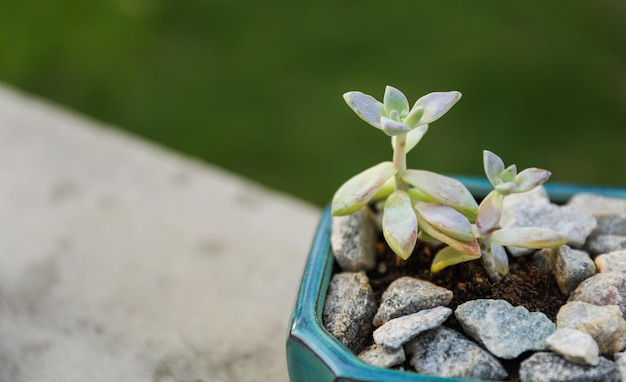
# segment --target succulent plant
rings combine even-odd
[[[408,173],[406,163],[406,155],[421,139],[428,129],[428,125],[443,116],[462,96],[458,91],[430,93],[418,99],[411,109],[404,94],[394,87],[386,86],[382,103],[373,97],[354,90],[343,95],[345,102],[366,122],[392,138],[393,160],[380,163],[367,169],[351,178],[338,189],[332,200],[332,214],[336,216],[349,214],[364,206],[374,199],[385,199],[382,223],[384,236],[391,249],[402,259],[407,259],[412,253],[417,241],[418,231],[418,221],[413,205],[417,193],[423,198],[430,200],[445,200],[440,189],[442,182],[452,184],[457,188],[462,185],[456,180],[438,175]],[[462,209],[471,210],[476,204],[471,195],[451,195],[451,202],[460,205]],[[416,182],[420,184],[420,188],[409,188]]]
[[[503,246],[507,246],[538,249],[556,247],[566,243],[566,237],[551,229],[534,227],[499,228],[503,209],[503,200],[508,194],[526,192],[544,183],[551,175],[549,171],[543,169],[531,168],[524,170],[518,174],[515,164],[506,168],[501,158],[486,149],[483,154],[484,169],[488,179],[494,188],[483,200],[479,206],[475,223],[472,227],[473,236],[479,243],[483,265],[491,281],[496,282],[509,272],[508,257]],[[433,261],[431,269],[436,272],[448,266],[475,259],[474,254],[452,246],[444,240],[440,240],[450,245],[437,253]]]
[[[392,138],[393,160],[380,163],[365,170],[346,181],[336,192],[332,200],[331,211],[334,216],[349,215],[373,201],[382,201],[383,208],[382,227],[383,235],[390,248],[401,258],[406,260],[413,252],[418,239],[448,245],[434,257],[431,269],[436,272],[455,264],[481,258],[491,281],[497,281],[509,271],[507,255],[504,246],[535,248],[555,247],[565,243],[567,239],[556,232],[545,228],[516,228],[500,229],[504,196],[527,191],[545,182],[551,174],[546,170],[530,168],[518,173],[515,165],[505,168],[503,161],[495,154],[485,150],[483,156],[485,173],[494,188],[479,205],[464,185],[456,179],[428,171],[407,169],[406,154],[417,145],[427,131],[429,124],[443,116],[462,96],[458,91],[430,93],[418,99],[411,109],[404,94],[394,87],[386,86],[382,103],[373,97],[354,90],[344,94],[344,99],[360,118]]]

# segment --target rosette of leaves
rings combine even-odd
[[[375,200],[384,200],[382,226],[384,237],[391,249],[402,259],[406,259],[412,254],[418,238],[418,216],[413,206],[416,200],[435,201],[446,204],[451,204],[470,215],[475,214],[478,205],[466,189],[456,180],[431,173],[423,172],[416,174],[406,169],[406,154],[415,147],[427,131],[429,124],[443,116],[461,97],[461,93],[455,91],[430,93],[418,99],[411,108],[405,95],[394,87],[386,86],[382,103],[371,96],[357,91],[346,92],[343,97],[347,104],[361,119],[390,136],[393,150],[393,160],[380,163],[361,172],[344,183],[336,192],[332,201],[332,215],[337,216],[350,214]]]
[[[539,249],[557,247],[566,243],[568,238],[548,228],[532,227],[500,228],[504,199],[507,195],[528,191],[546,182],[552,173],[544,169],[528,168],[518,173],[515,164],[505,168],[503,160],[492,152],[485,150],[483,156],[484,168],[488,179],[494,188],[483,200],[478,207],[475,224],[465,221],[463,231],[443,231],[442,215],[450,215],[445,221],[453,219],[461,220],[463,216],[448,209],[441,211],[446,207],[421,203],[417,203],[418,216],[436,229],[444,232],[446,236],[431,235],[436,239],[449,245],[437,253],[431,267],[432,271],[437,272],[449,266],[477,258],[475,251],[467,249],[455,242],[468,243],[469,236],[468,225],[479,246],[483,265],[491,281],[496,282],[509,272],[508,256],[503,246]],[[420,225],[430,234],[426,223]]]

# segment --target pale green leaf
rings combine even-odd
[[[381,117],[380,123],[381,121],[382,130],[389,136],[396,136],[400,134],[407,133],[412,130],[410,127],[400,122],[398,122],[386,117]]]
[[[405,146],[405,153],[407,153],[413,149],[419,142],[428,130],[428,125],[420,125],[407,133],[406,141]],[[392,137],[392,146],[395,151],[396,148],[396,137]]]
[[[469,255],[458,251],[451,247],[445,247],[436,254],[431,265],[431,272],[435,273],[440,271],[450,266],[469,261],[478,259],[478,257],[473,255]]]
[[[504,163],[501,158],[494,153],[485,149],[483,152],[483,160],[484,170],[487,177],[491,184],[495,187],[499,183],[500,175],[504,170]]]
[[[419,211],[415,210],[417,216],[420,229],[426,232],[429,236],[454,248],[463,253],[478,256],[480,255],[480,248],[477,240],[475,239],[471,241],[461,241],[451,237],[440,231],[432,225],[420,215]]]
[[[418,105],[414,106],[406,117],[403,122],[413,128],[417,127],[419,125],[425,123],[420,123],[424,112],[424,108],[421,106]]]
[[[549,171],[543,169],[533,168],[529,168],[522,171],[516,176],[515,180],[516,186],[514,192],[520,193],[528,191],[542,184],[550,178],[551,174]]]
[[[405,116],[409,111],[409,104],[407,99],[405,95],[399,90],[391,86],[386,86],[383,101],[384,109],[388,116],[393,110],[397,111],[401,116],[404,112]]]
[[[414,187],[421,194],[425,195],[428,202],[434,202],[452,207],[473,221],[476,216],[478,206],[474,198],[464,185],[459,181],[455,179],[432,172],[423,170],[407,170],[402,178],[407,183]]]
[[[486,236],[498,228],[499,228],[503,207],[503,200],[504,198],[502,194],[496,190],[493,190],[485,197],[478,208],[478,211],[476,221],[476,226],[481,236]]]
[[[394,164],[388,161],[379,164],[367,169],[351,178],[342,185],[336,192],[332,201],[332,214],[336,216],[350,214],[368,203],[377,193],[383,186],[387,180],[394,176],[397,170]]]
[[[401,258],[405,260],[411,255],[416,244],[418,231],[418,226],[417,219],[410,200],[408,193],[402,190],[397,190],[387,198],[384,207],[382,224],[384,237],[390,248]]]
[[[344,94],[343,97],[345,101],[348,105],[358,116],[371,125],[382,130],[380,119],[384,114],[384,105],[371,96],[365,94],[357,91],[352,91]]]
[[[517,168],[515,164],[512,164],[503,171],[500,175],[500,179],[505,183],[511,182],[515,181],[515,178],[517,174]]]
[[[472,241],[474,237],[471,224],[466,217],[454,209],[448,206],[437,204],[420,202],[415,205],[415,208],[423,218],[440,231],[455,239],[462,241]]]
[[[383,185],[376,193],[373,197],[372,200],[379,200],[386,199],[390,194],[394,192],[396,188],[395,179],[396,178],[392,177],[388,179],[387,180]]]
[[[418,99],[414,106],[421,106],[425,109],[420,120],[420,124],[428,124],[438,119],[446,113],[462,96],[460,92],[456,91],[452,91],[448,92],[436,92],[430,93]]]
[[[551,229],[536,227],[517,227],[515,228],[511,228],[501,229],[494,232],[491,237],[491,242],[497,244],[514,247],[538,249],[543,248],[553,248],[564,244],[567,242],[567,238],[559,233]]]
[[[418,233],[418,242],[424,242],[428,243],[432,246],[438,246],[443,244],[442,242],[434,238],[428,234],[423,230],[419,230]]]

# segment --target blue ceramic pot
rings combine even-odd
[[[322,323],[322,313],[329,282],[331,278],[334,259],[330,246],[331,215],[329,206],[323,214],[316,233],[305,269],[296,303],[290,321],[286,347],[289,375],[291,382],[320,382],[343,381],[392,382],[415,381],[423,382],[466,381],[461,379],[445,378],[379,368],[364,363],[342,344],[325,330]],[[585,192],[614,197],[626,198],[626,189],[579,186],[562,184],[547,184],[545,186],[553,202],[564,202],[576,193]],[[474,178],[458,177],[477,198],[483,197],[493,188],[486,180]]]

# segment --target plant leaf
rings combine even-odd
[[[422,194],[432,200],[424,200],[428,202],[434,202],[452,207],[473,221],[475,219],[478,206],[474,198],[464,185],[459,181],[455,179],[432,172],[423,170],[407,170],[402,178],[406,182],[418,190]]]
[[[496,244],[492,242],[491,247],[494,263],[495,261],[495,266],[494,270],[501,276],[506,276],[509,272],[509,265],[508,256],[503,246]]]
[[[567,241],[567,237],[551,229],[536,227],[516,227],[497,230],[492,234],[491,239],[492,243],[508,246],[537,249],[542,248],[553,248],[565,244]]]
[[[362,119],[371,125],[379,129],[382,129],[380,120],[384,112],[384,107],[382,103],[378,101],[373,97],[358,91],[352,91],[344,94],[343,97],[345,101],[352,110]]]
[[[495,230],[499,227],[503,208],[503,196],[498,190],[493,190],[485,197],[478,208],[478,211],[476,221],[476,226],[481,236],[485,237]]]
[[[400,257],[405,260],[411,255],[416,244],[418,231],[418,224],[416,216],[411,204],[410,198],[407,192],[402,190],[397,190],[389,196],[386,201],[384,207],[382,223],[384,237],[392,250]]]
[[[393,162],[387,161],[378,164],[365,170],[346,181],[336,192],[332,201],[332,214],[337,216],[350,214],[368,203],[383,186],[387,180],[394,176],[397,170]]]
[[[487,177],[491,184],[495,187],[499,183],[500,175],[504,170],[504,163],[501,158],[494,153],[488,150],[483,150],[483,162],[485,173]]]
[[[466,242],[455,239],[447,235],[432,225],[420,215],[419,211],[415,210],[420,229],[426,232],[429,236],[454,248],[461,252],[469,255],[480,256],[480,248],[477,240],[468,241]]]
[[[381,117],[380,122],[381,122],[382,130],[389,136],[395,136],[403,133],[407,133],[412,130],[410,127],[400,122],[398,122],[386,117]]]
[[[446,113],[462,96],[460,92],[456,91],[452,91],[448,92],[436,92],[430,93],[418,99],[414,106],[421,106],[424,108],[424,112],[420,120],[420,124],[428,124],[438,119]]]
[[[407,99],[405,95],[399,90],[391,86],[386,86],[384,95],[383,99],[384,109],[388,116],[392,110],[396,110],[401,116],[404,112],[405,116],[409,111],[409,104]]]
[[[549,171],[543,169],[533,168],[529,168],[522,171],[517,175],[515,179],[516,187],[514,188],[514,192],[519,193],[528,191],[542,184],[550,178],[551,174]]]
[[[515,178],[517,174],[517,168],[515,164],[512,164],[503,171],[500,175],[500,179],[505,183],[511,182],[515,181]]]
[[[470,241],[474,240],[474,236],[471,225],[466,217],[451,207],[438,204],[418,202],[415,207],[422,217],[437,229],[442,232],[455,239],[462,241]]]
[[[455,249],[451,247],[445,247],[436,254],[431,265],[431,272],[435,273],[440,271],[450,266],[469,261],[475,260],[479,257],[470,255],[460,252]]]
[[[371,200],[381,200],[386,199],[389,195],[395,191],[396,187],[395,183],[395,179],[391,176],[382,186],[376,193],[372,198]]]
[[[423,123],[420,123],[424,112],[424,107],[420,106],[421,105],[418,105],[414,106],[406,117],[403,122],[413,128],[414,128]]]

